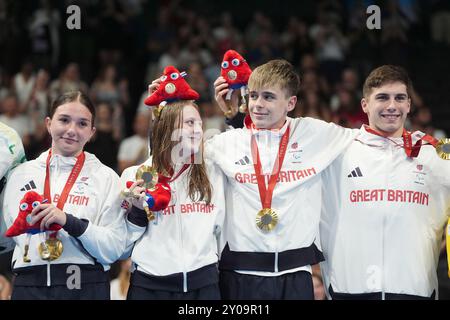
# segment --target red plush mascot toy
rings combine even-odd
[[[234,90],[240,89],[240,95],[242,99],[242,102],[239,109],[242,113],[246,112],[247,108],[245,100],[245,97],[247,93],[247,84],[252,71],[245,59],[237,52],[233,50],[228,50],[225,54],[221,66],[221,76],[226,80],[228,84],[230,89],[227,94],[225,99],[229,101]]]
[[[155,106],[154,114],[158,118],[161,111],[165,104],[173,102],[177,100],[196,100],[199,98],[199,94],[195,90],[191,89],[188,83],[184,79],[187,73],[183,72],[179,73],[178,69],[173,66],[167,66],[164,70],[160,85],[157,90],[145,99],[144,103],[149,106]]]
[[[62,228],[60,225],[53,223],[49,228],[44,230],[40,230],[41,219],[32,225],[30,224],[32,219],[31,214],[32,210],[41,203],[45,203],[43,196],[34,191],[30,191],[26,193],[22,199],[21,199],[19,207],[19,213],[17,217],[11,226],[6,232],[5,235],[8,237],[14,237],[26,233],[27,235],[24,256],[23,255],[24,262],[30,262],[30,260],[27,255],[28,255],[29,244],[31,236],[38,233],[41,235],[45,235],[45,231],[57,231]],[[45,243],[45,240],[41,242]],[[46,256],[45,252],[43,256]]]

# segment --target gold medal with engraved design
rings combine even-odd
[[[439,156],[440,157],[445,160],[450,160],[450,139],[448,138],[441,138],[436,146],[436,151]]]
[[[261,210],[257,213],[256,219],[256,223],[257,227],[263,231],[268,232],[272,231],[274,229],[278,222],[278,216],[274,210],[270,208],[265,208]]]
[[[57,259],[62,255],[63,249],[63,245],[61,241],[59,239],[55,238],[49,238],[44,242],[40,243],[38,249],[41,259],[46,260],[52,261]]]
[[[233,107],[231,101],[232,100],[226,100],[225,102],[228,109],[224,114],[227,118],[231,118],[232,117],[234,113],[233,111]]]
[[[138,169],[135,176],[136,180],[142,179],[144,182],[143,186],[146,190],[147,189],[153,190],[158,180],[158,174],[156,170],[153,167],[145,165],[141,165]]]

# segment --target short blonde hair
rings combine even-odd
[[[281,89],[285,91],[288,97],[292,96],[296,96],[299,90],[300,82],[300,77],[295,71],[293,66],[286,60],[278,59],[280,60],[272,60],[254,69],[249,79],[248,86],[250,90],[256,90],[265,87],[273,87],[277,86]]]

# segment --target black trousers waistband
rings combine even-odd
[[[276,272],[276,264],[277,262],[278,271],[288,270],[308,265],[316,264],[324,260],[322,252],[316,247],[314,243],[309,247],[283,251],[278,253],[278,261],[276,261],[276,254],[271,252],[246,252],[230,251],[228,243],[227,243],[223,250],[219,264],[219,269],[224,270],[242,270],[255,271]]]
[[[183,292],[183,284],[184,282],[183,273],[177,273],[165,276],[154,276],[137,270],[132,273],[130,281],[131,285],[153,290],[159,290],[177,292]],[[187,290],[190,291],[198,289],[213,284],[218,283],[219,279],[218,274],[217,264],[215,263],[189,272],[186,274]]]
[[[75,275],[79,267],[80,283],[92,283],[109,282],[109,272],[104,270],[100,264],[91,265],[83,264],[50,264],[50,281],[51,285],[66,285],[68,278]],[[16,268],[12,271],[17,275],[14,282],[14,286],[47,286],[47,265],[40,265],[36,266],[32,266],[28,267]]]
[[[341,293],[334,292],[330,284],[329,288],[329,292],[333,300],[382,300],[382,292],[363,293],[359,294]],[[435,293],[435,289],[430,297],[426,297],[414,295],[404,294],[389,293],[385,293],[385,300],[435,300],[435,296],[436,292]]]

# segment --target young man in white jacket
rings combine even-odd
[[[403,127],[411,106],[411,80],[401,67],[386,65],[372,71],[364,83],[362,107],[369,120],[369,126],[364,125],[360,130],[360,134],[350,147],[323,172],[323,207],[320,228],[321,242],[325,260],[321,265],[328,296],[334,299],[430,299],[437,298],[438,283],[436,270],[439,257],[443,229],[450,212],[450,161],[443,160],[435,152],[435,139],[420,132],[407,132]],[[450,147],[447,143],[447,154]]]
[[[322,171],[354,140],[354,132],[329,123],[309,118],[288,118],[287,113],[295,108],[300,80],[290,63],[284,60],[273,60],[255,69],[249,79],[249,114],[245,119],[245,128],[233,130],[214,136],[206,145],[206,156],[214,161],[227,177],[226,206],[227,210],[222,238],[220,264],[220,280],[222,299],[314,299],[311,266],[323,260],[322,254],[317,247],[321,203]],[[223,78],[219,77],[215,83],[216,100],[223,111],[229,111],[224,99],[229,89]]]
[[[22,142],[16,131],[12,128],[0,122],[0,254],[12,250],[14,247],[14,241],[11,239],[3,236],[6,230],[6,226],[2,215],[1,206],[3,190],[6,184],[8,173],[15,167],[26,160]]]

